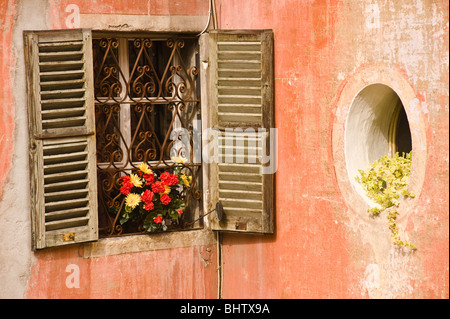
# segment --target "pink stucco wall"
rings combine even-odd
[[[214,246],[210,247],[202,247],[178,248],[167,250],[118,255],[85,259],[83,255],[82,247],[78,246],[37,253],[38,262],[33,266],[27,288],[26,298],[90,298],[101,299],[105,298],[130,299],[148,298],[152,299],[177,298],[215,298],[217,294],[217,260]],[[70,265],[76,265],[78,286],[70,288],[71,276],[75,272]]]
[[[0,30],[2,30],[1,37],[1,67],[0,72],[3,75],[0,80],[0,103],[2,106],[0,109],[0,152],[1,156],[0,167],[0,197],[1,199],[3,186],[5,182],[7,173],[11,163],[14,141],[13,137],[14,127],[14,111],[11,86],[11,82],[9,76],[15,63],[14,58],[10,55],[12,44],[12,32],[13,20],[15,13],[15,7],[14,2],[10,3],[3,1],[0,4]]]
[[[276,236],[264,238],[245,237],[225,234],[223,244],[224,276],[223,297],[316,298],[354,298],[384,296],[406,298],[448,298],[448,90],[448,5],[443,1],[394,1],[369,3],[353,1],[228,1],[220,1],[220,28],[266,28],[275,30],[275,111],[276,126],[279,130],[279,168],[276,174]],[[349,77],[365,68],[381,69],[386,65],[397,70],[413,88],[419,101],[428,106],[426,122],[419,128],[427,134],[428,160],[426,166],[426,175],[419,201],[403,225],[421,248],[413,257],[402,258],[391,253],[390,262],[379,262],[370,242],[365,242],[363,232],[371,230],[356,217],[349,204],[344,201],[333,169],[332,130],[340,91]],[[371,289],[370,266],[379,267],[381,274],[378,289]],[[243,272],[238,281],[230,275]],[[361,83],[361,89],[369,83]]]
[[[225,233],[222,242],[222,265],[217,264],[217,246],[205,245],[90,258],[83,258],[83,246],[59,248],[32,253],[25,289],[24,298],[216,298],[221,287],[220,296],[227,298],[449,298],[449,255],[448,86],[448,5],[446,1],[342,1],[216,0],[220,29],[273,29],[275,37],[275,119],[278,130],[278,170],[276,174],[276,233],[272,236],[261,236]],[[376,232],[371,224],[360,218],[343,196],[334,168],[333,128],[339,116],[337,106],[343,88],[352,76],[369,67],[374,68],[394,68],[412,88],[422,106],[423,124],[418,129],[423,130],[427,138],[426,147],[425,176],[421,192],[413,209],[399,223],[419,249],[412,255],[404,255],[368,239],[366,233]],[[26,5],[23,1],[0,1],[1,42],[0,113],[0,199],[13,162],[15,102],[13,98],[13,73],[17,55],[11,54],[16,7]],[[205,15],[208,10],[208,0],[176,1],[143,0],[121,1],[48,0],[46,8],[50,28],[66,28],[66,5],[78,4],[81,13],[98,14],[168,15]],[[80,271],[80,289],[66,289],[67,264],[78,264]],[[218,276],[219,265],[222,273],[221,286]],[[24,285],[22,278],[17,285]]]

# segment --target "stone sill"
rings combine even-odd
[[[102,238],[95,242],[88,243],[84,244],[83,255],[84,258],[91,258],[138,252],[161,250],[197,246],[216,245],[216,235],[213,231],[206,229],[202,229],[200,230],[182,231],[176,232],[135,235],[106,238]]]

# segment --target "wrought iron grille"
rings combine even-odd
[[[170,227],[171,230],[192,228],[192,222],[199,214],[201,202],[200,180],[201,172],[200,161],[194,161],[195,135],[196,126],[200,117],[199,87],[197,62],[198,58],[198,41],[191,37],[140,37],[116,36],[93,39],[95,112],[96,128],[100,235],[109,236],[141,232],[145,231],[139,223],[123,226],[119,223],[121,210],[124,204],[124,199],[119,190],[121,185],[119,177],[137,170],[138,165],[144,161],[154,172],[171,171],[176,164],[170,159],[175,156],[189,159],[183,165],[186,175],[192,176],[191,187],[181,195],[186,204],[185,212],[179,223]]]

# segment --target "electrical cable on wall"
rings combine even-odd
[[[213,24],[213,29],[217,28],[216,27],[216,20],[215,7],[214,0],[209,0],[208,18],[207,23],[205,27],[197,36],[199,36],[206,32],[211,22],[211,18],[212,16]]]

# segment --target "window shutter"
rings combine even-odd
[[[274,164],[273,153],[269,157],[270,144],[274,137],[270,129],[274,128],[273,79],[273,32],[269,30],[235,31],[214,30],[209,32],[208,39],[209,72],[208,76],[209,106],[208,126],[214,130],[213,139],[214,147],[210,148],[216,156],[210,161],[209,200],[208,207],[211,211],[219,201],[223,204],[224,219],[211,218],[212,229],[217,230],[256,233],[274,233],[274,173],[267,167]]]
[[[32,239],[34,249],[98,240],[97,211],[97,192],[96,159],[92,53],[91,30],[56,30],[54,31],[25,31],[24,36],[27,83],[30,148]]]

